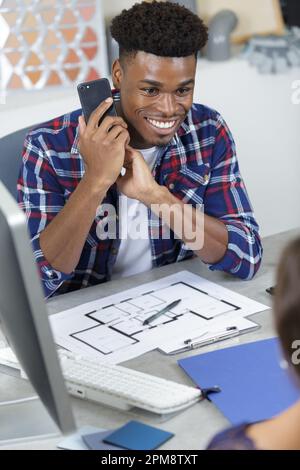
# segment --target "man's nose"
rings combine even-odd
[[[177,105],[175,96],[172,94],[165,93],[161,95],[159,102],[159,109],[163,116],[166,117],[172,117],[176,116],[177,112]]]

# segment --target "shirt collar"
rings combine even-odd
[[[79,136],[79,123],[76,128],[74,141],[73,142],[71,150],[71,154],[79,154],[78,144]]]

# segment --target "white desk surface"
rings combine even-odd
[[[48,301],[49,314],[54,313],[100,297],[109,295],[134,286],[138,283],[145,283],[185,269],[200,275],[210,280],[265,304],[271,305],[272,298],[265,292],[266,288],[274,284],[274,274],[277,261],[282,249],[289,240],[300,233],[300,229],[271,236],[263,239],[264,251],[264,257],[262,265],[255,278],[251,281],[242,281],[220,272],[211,272],[198,258],[154,269],[146,273],[111,282],[54,298]],[[213,435],[226,427],[229,423],[213,404],[205,400],[197,404],[169,419],[162,421],[158,419],[141,414],[126,413],[78,399],[71,398],[77,426],[90,425],[103,428],[112,429],[122,425],[131,419],[137,419],[175,433],[174,437],[163,445],[160,449],[187,450],[199,450],[204,448]],[[196,351],[169,357],[161,354],[156,350],[123,364],[131,368],[187,384],[192,383],[176,363],[178,359],[194,354],[200,354],[200,349]],[[252,318],[262,326],[257,331],[202,348],[201,353],[274,336],[274,331],[272,323],[272,311],[268,310],[257,314]],[[0,373],[0,401],[34,395],[28,382],[6,375]],[[55,449],[61,437],[38,440],[4,448],[27,449]]]

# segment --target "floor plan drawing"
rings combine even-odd
[[[209,322],[218,315],[237,310],[241,307],[229,303],[223,300],[215,299],[206,292],[204,292],[184,282],[177,282],[168,287],[159,289],[155,291],[144,293],[136,297],[130,298],[116,304],[107,305],[98,310],[90,312],[84,315],[89,319],[89,327],[75,332],[70,335],[73,339],[80,341],[93,348],[103,355],[111,354],[117,350],[126,347],[139,341],[139,335],[151,329],[177,321],[182,316],[188,313],[205,320]],[[179,294],[181,302],[173,309],[165,313],[148,325],[143,325],[144,321],[148,318],[153,315],[173,301],[178,299]],[[94,321],[94,325],[90,327],[90,320]]]
[[[267,307],[205,280],[194,274],[183,271],[157,281],[143,285],[103,299],[85,304],[50,317],[55,340],[57,344],[78,353],[93,356],[105,361],[116,363],[124,361],[160,346],[166,339],[177,338],[192,331],[201,329],[206,330],[220,319],[228,316],[232,318],[243,317]],[[145,320],[176,300],[181,300],[178,304],[148,324],[144,324]]]

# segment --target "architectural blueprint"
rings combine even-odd
[[[57,344],[79,354],[96,357],[106,362],[117,363],[125,361],[158,347],[168,340],[180,338],[184,335],[189,334],[195,330],[211,328],[218,323],[218,319],[224,319],[227,315],[232,321],[236,318],[244,317],[262,310],[268,307],[221,287],[187,271],[182,271],[178,273],[115,295],[109,296],[51,316],[50,321]],[[181,299],[179,304],[149,324],[143,325],[145,320],[172,302]]]

